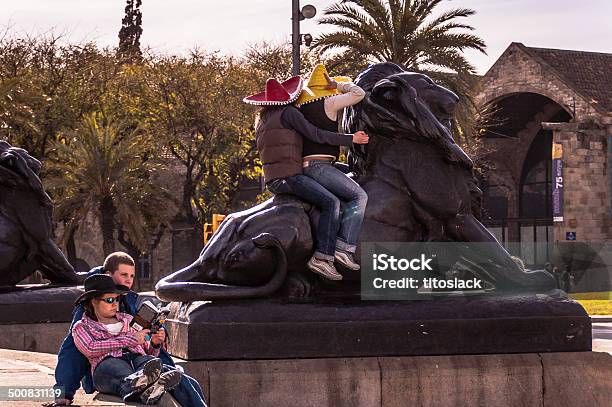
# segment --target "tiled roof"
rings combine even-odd
[[[527,53],[538,58],[556,71],[559,75],[563,79],[578,92],[589,99],[589,102],[604,112],[612,112],[612,54],[569,50],[551,49],[528,47],[518,43]]]

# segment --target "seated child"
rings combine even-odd
[[[171,366],[163,364],[158,357],[161,345],[165,339],[165,331],[161,329],[150,336],[150,340],[145,339],[151,332],[147,329],[138,331],[130,326],[133,316],[118,311],[120,296],[130,291],[126,286],[116,285],[111,276],[99,274],[86,278],[85,283],[85,292],[76,300],[76,304],[83,304],[85,310],[82,319],[75,324],[72,332],[75,345],[90,363],[94,386],[101,392],[118,395],[125,401],[137,401],[147,404],[155,404],[167,390],[183,405],[190,405],[189,396],[176,386],[185,379],[180,371]]]
[[[54,388],[63,390],[63,398],[58,398],[53,402],[42,404],[47,407],[54,407],[72,404],[75,393],[81,385],[81,380],[85,392],[89,394],[95,391],[91,375],[91,368],[89,362],[75,346],[72,334],[72,327],[82,318],[84,310],[83,303],[75,305],[72,323],[67,335],[62,344],[58,356],[58,360],[55,372],[56,383]],[[102,266],[94,268],[85,274],[85,277],[101,274],[106,274],[111,276],[115,284],[123,285],[131,289],[134,283],[135,271],[135,264],[133,258],[124,252],[114,252],[107,256]],[[190,404],[183,404],[183,407],[198,407],[205,406],[205,398],[198,382],[187,375],[187,381],[180,381],[179,388],[184,386],[183,393],[189,394]],[[119,311],[133,315],[137,312],[136,305],[138,301],[138,294],[130,290],[128,293],[120,297],[119,306]],[[174,366],[174,362],[162,345],[160,349],[159,357],[165,365]]]

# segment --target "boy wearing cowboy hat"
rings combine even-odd
[[[328,279],[341,281],[342,275],[338,273],[334,266],[335,241],[339,226],[339,213],[340,203],[337,197],[312,178],[302,175],[302,146],[305,139],[318,143],[333,146],[350,146],[354,143],[363,144],[368,143],[368,135],[361,131],[351,134],[343,134],[318,128],[307,121],[297,108],[291,105],[301,93],[303,83],[301,77],[295,76],[281,83],[274,79],[268,79],[264,91],[244,98],[243,102],[262,107],[255,124],[257,145],[261,159],[266,185],[272,193],[291,193],[321,209],[321,214],[316,232],[316,250],[307,264],[310,270]]]
[[[356,250],[356,245],[362,224],[368,197],[365,191],[354,181],[333,165],[338,159],[340,150],[338,146],[334,146],[310,140],[304,140],[303,149],[303,157],[304,175],[314,179],[332,193],[343,201],[343,210],[336,242],[335,259],[342,265],[351,270],[359,270],[360,266],[355,262],[353,257]],[[331,131],[336,131],[338,127],[338,113],[345,108],[361,102],[365,95],[365,91],[355,84],[347,77],[330,77],[324,65],[320,64],[315,67],[295,104],[307,120],[316,126]]]

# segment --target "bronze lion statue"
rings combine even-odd
[[[41,163],[22,149],[13,147],[6,141],[0,140],[0,286],[13,286],[39,269],[52,283],[78,284],[79,280],[73,268],[53,240],[52,201],[45,191],[39,177]]]
[[[349,164],[369,198],[359,242],[485,242],[492,248],[485,253],[478,253],[460,245],[451,256],[471,266],[470,272],[500,290],[512,288],[527,291],[546,291],[555,288],[554,278],[544,271],[529,272],[522,269],[479,221],[481,194],[473,177],[471,160],[454,141],[450,131],[450,125],[458,99],[454,93],[436,84],[427,76],[406,71],[392,63],[374,64],[359,75],[355,82],[367,92],[364,101],[346,111],[344,125],[347,132],[363,129],[370,135],[370,143],[364,148],[358,146],[349,153]],[[311,294],[314,281],[324,287],[335,283],[321,280],[306,271],[306,263],[313,249],[311,218],[317,216],[316,209],[291,196],[279,195],[251,209],[229,215],[193,264],[158,281],[156,292],[161,299],[172,301],[210,300],[261,297],[284,292],[292,296],[303,297]],[[357,283],[356,273],[346,272],[344,281],[335,284],[349,286],[351,280]],[[358,284],[353,284],[354,291],[358,293]]]

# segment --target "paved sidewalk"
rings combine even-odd
[[[593,320],[592,330],[593,340],[593,351],[602,352],[606,352],[612,354],[612,321],[607,323],[600,323]]]
[[[52,387],[55,382],[54,371],[58,356],[50,354],[0,349],[0,386],[13,386],[17,387],[44,386]],[[81,388],[75,396],[74,406],[117,407],[126,405],[120,398],[107,395],[95,394],[85,394]],[[0,401],[0,405],[8,407],[41,407],[42,401]],[[165,395],[157,406],[166,407],[179,406],[169,395]],[[141,406],[137,403],[127,403],[131,406]]]

